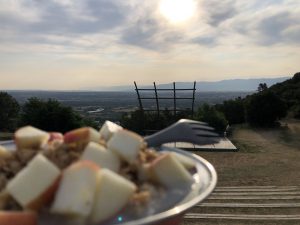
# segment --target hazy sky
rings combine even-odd
[[[174,6],[167,0],[0,0],[0,89],[83,89],[101,86],[132,84],[135,79],[139,84],[162,83],[176,81],[200,81],[242,78],[291,76],[299,70],[300,60],[300,0],[173,0]]]

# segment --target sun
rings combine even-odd
[[[160,3],[159,8],[160,12],[169,22],[174,23],[181,23],[186,21],[191,18],[194,14],[196,10],[196,5],[195,0],[161,0]]]

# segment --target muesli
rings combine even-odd
[[[125,215],[151,215],[158,208],[163,206],[157,204],[153,199],[165,199],[172,198],[174,202],[179,200],[178,193],[184,193],[194,182],[191,170],[194,166],[193,161],[180,157],[173,153],[160,152],[148,147],[144,140],[141,136],[107,120],[99,131],[89,127],[80,128],[63,134],[55,132],[47,132],[30,126],[22,127],[16,131],[14,139],[16,147],[15,151],[9,151],[2,147],[0,149],[0,224],[4,224],[13,219],[15,225],[51,224],[51,220],[56,221],[52,223],[58,225],[57,221],[63,221],[63,224],[73,223],[80,224],[107,224],[126,220],[126,216],[119,216],[126,211]]]

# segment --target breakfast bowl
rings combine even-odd
[[[80,219],[81,217],[73,217],[62,215],[61,204],[66,207],[64,201],[69,201],[71,197],[69,193],[76,189],[82,183],[77,183],[68,190],[63,195],[59,195],[60,187],[57,190],[51,207],[47,206],[48,208],[43,207],[37,210],[37,224],[42,225],[58,225],[62,224],[67,225],[88,225],[93,224],[98,225],[111,225],[118,224],[127,225],[174,224],[178,224],[186,212],[209,196],[215,188],[217,181],[217,175],[213,166],[207,161],[199,156],[183,150],[164,146],[153,149],[149,151],[155,151],[158,156],[150,165],[155,165],[164,160],[163,169],[159,171],[166,176],[174,177],[172,181],[168,183],[160,182],[168,187],[166,188],[152,188],[157,186],[156,185],[148,187],[147,191],[149,191],[151,197],[147,199],[146,203],[142,201],[129,202],[120,210],[113,211],[113,216],[99,222],[92,222]],[[179,162],[182,168],[184,167],[188,174],[191,178],[189,182],[181,185],[176,173],[172,171],[172,167],[165,166],[168,160],[174,160],[175,164]],[[104,210],[106,206],[109,207],[118,195],[117,190],[124,191],[120,188],[116,189],[112,188],[107,191],[105,201],[101,203]],[[8,141],[0,143],[5,148],[10,151],[16,148],[15,144],[19,142],[15,141]],[[26,166],[24,170],[34,164],[32,161],[38,161],[37,165],[45,159],[41,159],[41,154],[37,154]],[[27,196],[23,193],[16,195],[11,187],[13,182],[10,181],[6,189],[18,200],[18,195]],[[75,164],[77,166],[71,165],[71,169],[61,168],[61,173],[65,173],[69,170],[73,172],[79,166]],[[102,209],[93,212],[97,217],[103,213]],[[46,153],[42,153],[50,159],[52,159],[47,152],[50,149],[46,149]],[[64,175],[60,180],[60,186],[63,186],[63,181]],[[101,168],[107,175],[112,173],[106,170]],[[22,206],[25,211],[29,208],[29,205]],[[80,168],[90,163],[81,163]],[[60,200],[58,196],[63,196],[64,200]],[[108,143],[108,147],[113,148],[112,144]],[[84,179],[81,174],[80,180]],[[66,141],[66,135],[63,140]],[[60,212],[57,214],[52,212]],[[78,211],[79,215],[82,212]],[[180,169],[178,175],[180,176]],[[32,185],[34,190],[34,183]],[[187,181],[183,179],[181,181]]]

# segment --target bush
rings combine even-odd
[[[235,100],[228,100],[223,102],[223,104],[216,105],[216,108],[220,111],[224,113],[225,117],[230,125],[235,124],[245,123],[245,111],[244,100],[240,98],[236,98]]]
[[[31,98],[23,105],[23,110],[21,115],[21,119],[22,125],[28,125],[28,124],[47,131],[59,131],[63,133],[72,129],[78,128],[84,126],[91,126],[96,127],[96,123],[92,121],[88,121],[83,118],[70,107],[65,106],[61,105],[58,101],[49,99],[48,101],[44,101],[37,98]]]
[[[215,128],[217,132],[222,133],[225,131],[228,124],[228,122],[226,119],[224,114],[216,109],[214,106],[210,106],[207,104],[203,104],[198,110],[196,114],[196,118],[194,119],[201,121],[206,122],[211,126]]]
[[[17,126],[20,107],[18,103],[12,96],[5,92],[0,92],[0,130],[3,131],[11,131],[15,130],[16,126]]]
[[[246,107],[246,118],[248,123],[253,126],[261,126],[263,127],[274,126],[277,121],[282,118],[286,116],[287,112],[287,108],[285,102],[278,97],[277,95],[270,91],[264,91],[250,96],[247,98]]]
[[[158,116],[156,112],[143,112],[139,110],[126,114],[123,115],[121,119],[121,124],[124,128],[132,130],[142,135],[153,133],[153,132],[161,130],[182,118],[190,118],[189,111],[184,112],[186,111],[177,112],[176,116],[174,116],[173,112],[167,109],[166,109],[162,111],[161,112],[159,116]]]
[[[293,114],[294,118],[299,119],[300,119],[300,103],[298,103],[295,107],[294,105],[292,112],[293,110]]]

